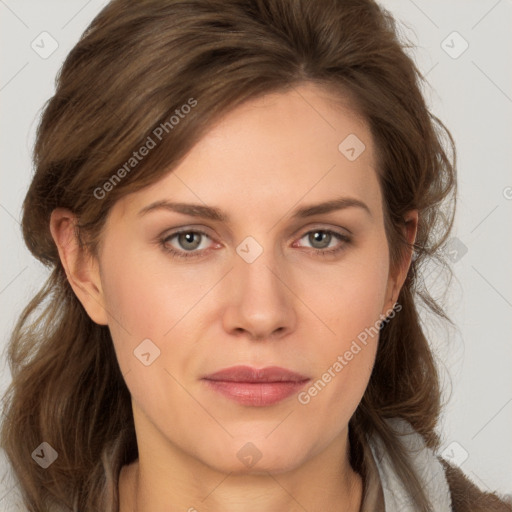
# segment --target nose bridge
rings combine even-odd
[[[225,320],[227,330],[245,330],[255,337],[268,337],[277,331],[284,332],[294,327],[295,319],[293,296],[288,287],[288,278],[285,271],[285,263],[271,244],[271,236],[266,236],[264,245],[252,237],[247,237],[237,247],[232,279],[231,298],[228,299],[229,305]]]

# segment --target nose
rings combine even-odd
[[[294,330],[297,321],[295,304],[297,300],[293,293],[293,285],[291,273],[286,271],[284,262],[278,262],[270,250],[265,250],[255,261],[249,263],[235,254],[235,262],[233,270],[230,274],[227,292],[228,296],[223,318],[223,327],[229,334],[237,336],[245,336],[252,340],[278,339],[285,336]]]

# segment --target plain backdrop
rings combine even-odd
[[[455,278],[445,299],[445,307],[458,328],[448,329],[424,316],[425,326],[440,361],[444,387],[451,385],[452,393],[440,425],[443,444],[440,453],[461,467],[480,488],[512,494],[512,267],[510,263],[512,244],[512,9],[512,0],[386,0],[381,2],[399,20],[400,33],[417,47],[410,52],[429,82],[424,92],[431,109],[449,128],[457,144],[459,189],[456,223],[449,249]],[[107,2],[96,0],[0,0],[1,73],[0,78],[1,128],[0,149],[1,168],[0,207],[1,245],[0,290],[1,332],[0,349],[4,350],[11,330],[22,309],[44,281],[48,271],[32,257],[22,242],[19,222],[21,205],[32,175],[31,153],[36,127],[44,102],[54,94],[54,78],[64,59],[89,23]],[[0,491],[0,510],[4,510],[16,492],[7,479]],[[10,380],[9,371],[3,355],[0,364],[2,393]],[[425,278],[443,295],[442,280],[433,272]]]

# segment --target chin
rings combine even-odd
[[[212,452],[211,445],[206,448],[206,457],[200,457],[203,462],[217,471],[239,475],[266,475],[270,473],[277,474],[295,470],[307,458],[306,443],[302,443],[294,451],[293,446],[278,439],[274,441],[267,439],[262,434],[261,438],[254,436],[252,441],[247,437],[237,437]]]

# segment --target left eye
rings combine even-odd
[[[340,241],[348,242],[349,240],[348,236],[330,230],[316,229],[309,232],[302,236],[300,240],[307,238],[307,241],[313,245],[312,249],[321,250],[325,249],[336,248],[336,242],[334,246],[330,245],[332,241],[333,242]]]

